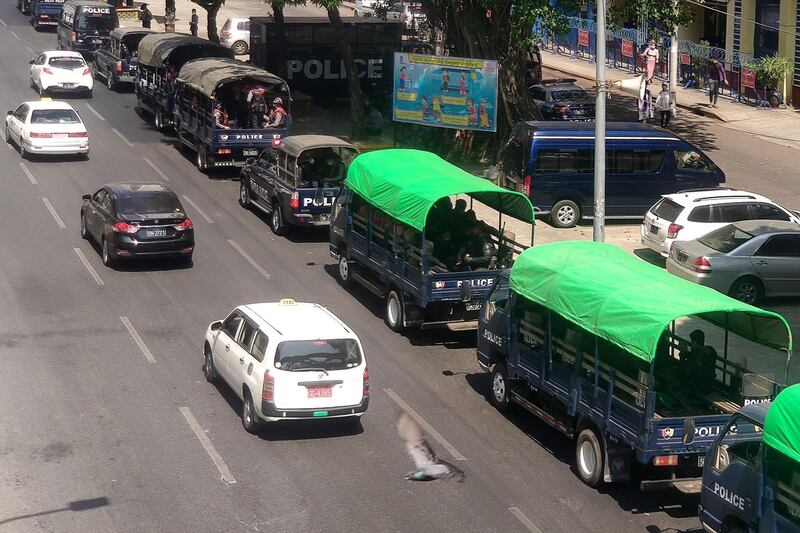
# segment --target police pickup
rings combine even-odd
[[[287,136],[275,148],[265,150],[258,159],[250,158],[241,173],[239,202],[242,207],[254,206],[270,215],[270,227],[275,234],[282,235],[292,226],[329,226],[331,209],[350,163],[358,154],[356,147],[336,137],[316,135]]]
[[[269,101],[278,97],[288,105],[290,98],[288,86],[284,80],[264,70],[234,59],[220,58],[202,58],[186,62],[178,73],[174,113],[175,129],[181,142],[196,152],[196,162],[198,169],[204,172],[213,168],[243,166],[247,159],[258,155],[263,149],[276,146],[289,130],[289,119],[279,126],[252,127],[246,97],[249,87],[260,87],[270,96]]]
[[[137,53],[139,44],[144,36],[154,32],[154,30],[136,27],[121,27],[113,30],[109,39],[104,42],[100,48],[95,51],[92,64],[92,73],[95,78],[102,78],[110,90],[114,88],[120,83],[135,83],[138,67],[138,57]]]
[[[338,260],[338,279],[344,285],[357,282],[385,301],[384,321],[390,329],[398,332],[406,328],[446,326],[464,329],[474,326],[483,299],[499,274],[513,262],[513,256],[525,247],[511,239],[511,233],[497,230],[472,217],[470,211],[460,211],[451,206],[451,197],[464,194],[499,215],[501,229],[503,213],[533,225],[533,211],[529,200],[523,194],[506,190],[453,166],[434,154],[422,151],[393,149],[370,152],[358,156],[350,166],[331,215],[330,254]]]

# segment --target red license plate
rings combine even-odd
[[[308,394],[308,398],[327,398],[332,397],[332,387],[308,387],[307,390]]]

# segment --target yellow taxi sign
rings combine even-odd
[[[52,97],[46,96],[42,97],[41,96],[41,101],[52,101]]]
[[[296,305],[296,301],[294,299],[290,298],[285,298],[280,300],[279,305],[286,306],[292,305]]]

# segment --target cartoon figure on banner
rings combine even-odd
[[[486,107],[486,98],[481,99],[479,106],[480,126],[483,129],[490,129],[490,120],[487,108]]]
[[[442,92],[449,92],[450,75],[447,69],[443,69],[442,72]]]
[[[423,96],[421,100],[422,114],[424,120],[431,120],[431,109],[427,97]]]
[[[459,94],[462,95],[466,95],[468,91],[467,90],[467,82],[466,73],[462,71],[459,83]]]
[[[406,89],[407,87],[409,75],[406,67],[404,66],[400,68],[400,83],[399,88],[402,89]]]
[[[467,98],[467,107],[468,125],[478,127],[478,119],[474,102],[473,98]]]
[[[437,123],[441,122],[442,112],[442,108],[441,110],[442,105],[440,96],[434,96],[432,99],[433,113],[434,119]]]

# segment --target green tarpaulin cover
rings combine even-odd
[[[250,78],[269,86],[281,86],[282,92],[289,92],[284,80],[267,71],[236,59],[220,58],[201,58],[189,61],[181,67],[178,77],[178,82],[186,84],[208,97],[213,97],[219,86],[229,82]]]
[[[785,455],[800,464],[800,384],[795,384],[782,391],[773,402],[767,413],[764,429],[764,442],[769,446]]]
[[[518,258],[511,269],[510,286],[513,291],[556,312],[565,318],[648,362],[653,360],[660,337],[673,321],[681,317],[697,316],[755,342],[777,349],[791,350],[791,332],[783,316],[742,303],[712,289],[691,283],[630,255],[614,245],[588,241],[568,241],[536,246],[525,250]]]
[[[185,57],[181,61],[202,57],[227,57],[233,59],[234,55],[232,51],[224,46],[210,41],[189,35],[174,33],[154,33],[145,36],[141,41],[138,49],[139,63],[147,66],[160,68],[166,66],[171,54],[182,48],[191,51],[191,57]]]
[[[348,170],[346,184],[375,207],[379,208],[394,218],[420,231],[424,228],[429,210],[439,199],[459,194],[466,194],[502,213],[529,223],[533,222],[533,208],[528,198],[520,193],[503,189],[486,180],[472,175],[429,152],[406,149],[389,149],[365,153],[355,158]]]

